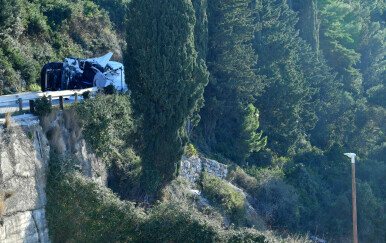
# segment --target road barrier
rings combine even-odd
[[[44,96],[48,97],[51,104],[53,100],[59,100],[59,104],[62,110],[63,108],[63,102],[64,98],[68,98],[74,96],[76,101],[78,100],[78,96],[83,94],[85,92],[89,91],[93,95],[100,90],[96,87],[92,87],[92,88],[77,90],[50,91],[42,92],[26,92],[17,94],[7,95],[0,96],[0,113],[7,113],[7,107],[11,107],[14,109],[8,109],[13,112],[18,111],[24,111],[22,110],[28,107],[23,107],[23,103],[29,103],[30,105],[29,109],[33,111],[34,102],[35,100]]]

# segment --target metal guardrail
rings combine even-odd
[[[85,91],[90,91],[93,96],[98,90],[97,86],[92,88],[77,90],[50,91],[42,92],[28,92],[16,94],[0,96],[0,108],[6,108],[12,106],[19,106],[19,111],[23,111],[23,103],[28,102],[33,106],[33,101],[44,96],[48,97],[50,101],[59,99],[61,108],[63,105],[63,99],[73,96],[77,97],[74,99],[77,99],[78,95],[82,95]],[[31,111],[31,106],[30,109]]]

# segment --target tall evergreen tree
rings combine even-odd
[[[128,20],[126,69],[128,86],[132,91],[135,115],[141,118],[141,132],[143,140],[143,147],[141,151],[142,163],[142,186],[147,196],[153,196],[155,192],[177,175],[184,146],[187,140],[184,126],[187,118],[192,116],[194,111],[198,109],[198,105],[202,99],[202,94],[207,81],[207,74],[203,66],[197,62],[197,54],[194,44],[195,11],[190,0],[151,0],[147,1],[137,0],[132,2]]]
[[[321,20],[320,33],[320,48],[324,55],[330,67],[334,69],[342,79],[344,85],[344,89],[354,95],[359,95],[362,91],[362,75],[356,67],[360,60],[360,54],[355,51],[355,50],[359,43],[360,28],[360,24],[353,5],[339,1],[329,1],[325,4],[322,0],[324,4],[320,11]]]
[[[245,111],[248,105],[254,102],[256,97],[262,89],[261,80],[255,68],[257,57],[254,53],[250,42],[253,37],[254,30],[253,19],[252,15],[254,11],[250,9],[251,0],[240,0],[236,1],[220,0],[208,1],[209,37],[209,48],[207,57],[208,69],[211,74],[209,83],[205,90],[205,107],[201,110],[202,121],[200,125],[202,133],[205,137],[206,143],[212,150],[216,151],[237,162],[243,162],[253,148],[257,141],[247,143],[254,135],[255,131],[250,133],[244,141],[241,137],[246,135],[243,127],[246,119],[248,119],[249,114]],[[246,149],[244,146],[251,147]]]
[[[317,92],[317,87],[321,79],[316,72],[317,64],[316,56],[309,45],[299,37],[295,27],[297,20],[295,13],[290,9],[285,0],[278,0],[272,1],[262,0],[262,8],[259,12],[259,17],[262,28],[256,32],[256,37],[254,41],[254,47],[259,56],[258,66],[261,74],[265,76],[264,80],[266,87],[262,96],[258,98],[256,105],[260,111],[262,128],[268,136],[268,146],[277,152],[284,154],[298,147],[307,145],[306,140],[306,133],[314,128],[317,119],[315,113],[315,96]]]
[[[318,0],[294,0],[291,8],[295,11],[299,11],[299,18],[301,20],[297,22],[297,27],[300,31],[300,36],[310,44],[315,52],[319,55],[319,43],[320,21],[321,23],[318,8]]]

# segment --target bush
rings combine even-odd
[[[232,221],[238,225],[241,224],[244,219],[245,212],[244,208],[245,204],[244,198],[242,194],[234,189],[231,185],[224,181],[217,178],[218,177],[211,176],[204,172],[202,175],[201,182],[202,191],[205,197],[206,197],[212,202],[223,210],[224,212]]]
[[[85,100],[90,98],[91,94],[91,92],[90,91],[86,91],[82,93],[82,98]]]
[[[136,234],[136,229],[142,222],[142,213],[134,207],[132,203],[122,201],[107,188],[89,179],[82,176],[74,171],[74,161],[59,157],[53,152],[50,153],[50,167],[47,186],[47,204],[46,208],[50,237],[53,242],[132,242]]]
[[[194,148],[193,144],[188,144],[190,145],[185,146],[185,156],[189,158],[195,156],[197,154],[197,150]]]
[[[234,231],[230,231],[228,234],[228,243],[238,243],[242,242],[249,243],[265,243],[268,241],[265,241],[266,237],[258,232],[252,229],[240,229],[242,230]]]
[[[257,189],[258,185],[257,179],[251,176],[244,172],[244,170],[237,166],[234,169],[229,172],[228,177],[227,177],[229,181],[248,191],[253,191]]]
[[[257,184],[246,184],[248,185],[254,185],[246,189],[248,193],[252,196],[254,200],[253,206],[264,219],[267,224],[271,226],[278,226],[292,229],[296,228],[299,219],[298,196],[295,190],[296,189],[284,181],[284,174],[282,170],[277,168],[270,168],[260,169],[256,167],[250,168],[246,171],[256,179]]]
[[[75,109],[81,120],[83,131],[83,136],[96,154],[102,158],[108,160],[106,161],[110,166],[113,157],[117,159],[122,156],[114,155],[119,151],[125,150],[132,145],[128,142],[134,131],[134,124],[131,115],[129,96],[113,95],[111,96],[98,96],[94,99],[85,100],[75,105]]]
[[[161,204],[153,208],[150,212],[149,216],[140,229],[140,232],[138,242],[158,243],[159,242],[209,242],[223,242],[220,225],[215,222],[211,222],[206,218],[201,215],[194,209],[175,201],[175,202]]]
[[[141,161],[133,149],[135,139],[134,135],[135,131],[134,123],[131,114],[129,96],[123,95],[112,95],[110,96],[98,96],[94,99],[90,99],[77,103],[74,107],[81,121],[83,136],[94,153],[101,158],[102,158],[110,170],[109,185],[114,191],[120,194],[122,198],[127,199],[131,197],[138,188],[139,181],[138,177],[141,171]]]
[[[45,116],[51,113],[52,111],[52,106],[47,97],[45,96],[42,97],[35,100],[34,114],[37,115],[41,116]]]
[[[117,93],[117,90],[113,84],[111,84],[103,88],[105,94],[111,95]]]

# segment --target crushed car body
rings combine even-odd
[[[124,69],[123,64],[110,60],[113,54],[110,52],[105,55],[97,58],[81,59],[74,57],[69,57],[64,60],[64,62],[55,62],[46,64],[41,71],[41,87],[43,92],[48,91],[68,90],[77,89],[83,89],[93,87],[105,87],[112,84],[118,91],[127,91],[127,86],[125,82]]]

